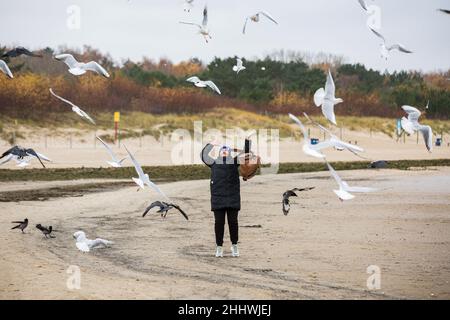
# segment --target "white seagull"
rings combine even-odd
[[[402,109],[408,114],[408,118],[404,117],[401,120],[401,124],[402,128],[407,134],[411,135],[415,133],[416,131],[420,131],[424,138],[426,147],[429,152],[433,151],[432,150],[433,138],[433,134],[431,126],[426,125],[421,125],[418,121],[421,115],[421,113],[417,108],[409,106],[402,106]]]
[[[245,70],[246,68],[247,67],[243,66],[243,61],[240,59],[238,58],[236,59],[237,61],[235,66],[233,66],[232,70],[238,74],[241,71]]]
[[[104,142],[100,137],[96,136],[96,137],[103,145],[105,147],[107,151],[110,155],[112,159],[112,161],[107,161],[108,164],[115,168],[123,167],[122,166],[123,161],[127,159],[127,157],[126,157],[120,160],[117,158],[115,154],[109,146],[109,145]]]
[[[370,28],[370,29],[376,36],[380,38],[383,42],[380,46],[381,57],[387,61],[390,55],[390,51],[395,50],[397,50],[401,52],[410,54],[414,52],[407,49],[402,45],[400,44],[396,44],[389,46],[387,46],[385,37],[380,33],[374,29]]]
[[[366,11],[368,11],[369,8],[365,0],[358,0],[358,1],[362,8]]]
[[[51,88],[49,90],[51,94],[60,100],[72,106],[72,111],[79,115],[79,116],[88,120],[93,124],[95,125],[96,124],[94,120],[85,112],[77,106],[71,102],[55,94]]]
[[[207,7],[206,5],[203,11],[203,20],[201,25],[196,23],[187,22],[183,22],[181,21],[178,23],[192,25],[199,27],[199,32],[204,38],[207,43],[208,43],[208,38],[211,39],[212,39],[210,32],[208,28],[208,12]]]
[[[304,143],[302,149],[304,153],[310,156],[317,158],[323,159],[326,157],[319,151],[329,148],[333,147],[337,149],[346,149],[356,153],[365,151],[362,148],[346,143],[342,141],[335,136],[332,135],[331,139],[329,139],[316,145],[312,145],[310,140],[306,129],[300,120],[295,116],[289,113],[289,117],[300,127],[304,137]]]
[[[99,247],[106,247],[114,243],[114,242],[99,238],[94,239],[96,240],[87,239],[85,233],[82,231],[76,231],[73,236],[76,240],[76,246],[80,251],[84,252],[88,252],[92,249]]]
[[[336,90],[332,75],[330,69],[328,72],[325,88],[321,88],[316,91],[314,95],[314,101],[316,106],[322,108],[322,113],[329,121],[335,125],[337,125],[334,110],[334,106],[344,101],[340,98],[335,98],[335,90]]]
[[[363,149],[353,145],[346,143],[341,140],[328,129],[324,127],[318,123],[314,121],[305,113],[303,113],[306,118],[312,123],[318,127],[323,131],[329,134],[331,138],[331,139],[327,141],[329,142],[334,145],[335,145],[334,148],[339,151],[347,150],[355,155],[364,159],[367,159],[358,154],[360,153],[358,152],[364,152],[364,150]]]
[[[138,175],[138,178],[134,178],[133,176],[132,180],[142,189],[144,189],[146,185],[152,188],[157,192],[163,196],[164,198],[168,199],[168,198],[159,188],[159,187],[150,180],[148,174],[144,173],[142,168],[135,158],[134,157],[129,151],[125,145],[124,146],[133,164]]]
[[[189,12],[190,12],[194,5],[194,0],[184,0],[184,11]]]
[[[347,182],[343,181],[339,176],[332,166],[327,162],[326,163],[330,172],[332,176],[338,184],[339,186],[339,190],[333,190],[334,192],[339,198],[342,201],[350,200],[355,198],[356,197],[350,193],[366,193],[375,192],[378,190],[373,188],[359,187],[350,187]]]
[[[2,60],[0,60],[0,70],[10,78],[14,78],[14,77],[7,64]]]
[[[189,78],[185,81],[193,83],[197,87],[203,88],[208,87],[212,89],[214,91],[219,94],[221,94],[221,92],[220,90],[213,81],[208,80],[206,81],[201,80],[196,76],[194,76]]]
[[[91,71],[104,76],[104,77],[109,78],[110,76],[109,74],[101,65],[94,61],[91,61],[87,63],[79,62],[70,54],[60,54],[55,56],[55,59],[62,61],[69,67],[69,72],[76,76],[84,75],[87,71]]]
[[[246,32],[246,27],[249,20],[250,20],[256,23],[260,21],[260,15],[263,15],[274,23],[278,25],[278,23],[268,12],[264,11],[261,11],[251,16],[248,16],[245,21],[245,23],[243,29],[243,34],[247,33]]]

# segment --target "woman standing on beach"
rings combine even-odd
[[[223,243],[225,223],[225,217],[227,218],[231,242],[232,244],[231,250],[233,258],[239,256],[238,244],[239,236],[238,215],[241,208],[240,183],[239,159],[243,159],[242,163],[243,169],[248,169],[243,176],[245,181],[253,176],[259,166],[259,157],[257,166],[249,164],[246,156],[249,152],[249,142],[247,139],[246,144],[246,151],[243,158],[239,155],[235,157],[231,156],[232,151],[230,147],[221,145],[218,157],[215,159],[209,155],[215,146],[219,146],[215,143],[210,143],[206,145],[202,151],[201,156],[202,161],[211,169],[210,189],[211,195],[211,209],[214,213],[215,223],[216,251],[216,257],[223,257]]]

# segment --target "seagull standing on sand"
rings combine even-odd
[[[42,57],[42,55],[35,54],[27,49],[23,47],[17,47],[14,49],[9,51],[2,55],[2,57],[6,57],[13,58],[18,57],[22,55],[25,55],[33,57]]]
[[[201,80],[196,76],[194,76],[189,78],[185,81],[193,83],[196,87],[198,87],[203,88],[208,87],[214,91],[219,94],[221,94],[221,92],[220,90],[213,81],[208,80],[206,81]]]
[[[33,157],[37,158],[43,167],[45,168],[45,166],[42,161],[43,160],[50,162],[51,162],[51,160],[45,156],[37,152],[33,149],[29,148],[28,149],[20,147],[21,146],[15,146],[6,151],[1,155],[0,159],[5,159],[0,162],[0,164],[3,164],[10,161],[10,160],[14,159],[19,163],[23,161],[29,162],[28,161],[30,160],[24,160],[24,159],[29,157]]]
[[[142,168],[135,158],[134,157],[129,151],[125,145],[124,146],[133,164],[138,175],[138,178],[134,178],[133,176],[132,180],[142,189],[144,189],[146,185],[152,188],[157,192],[163,196],[164,198],[168,199],[168,198],[159,188],[159,187],[150,180],[148,174],[144,173]]]
[[[86,119],[95,125],[96,124],[94,120],[85,112],[80,108],[71,102],[55,94],[51,88],[49,90],[51,94],[60,100],[68,104],[72,107],[72,111],[79,115],[81,117]]]
[[[16,229],[20,229],[24,234],[24,229],[27,228],[28,224],[28,220],[27,218],[23,221],[14,221],[11,223],[17,224],[19,224],[15,226],[10,230]]]
[[[106,247],[114,243],[114,242],[99,238],[98,238],[94,240],[87,239],[85,233],[82,231],[76,231],[73,236],[76,240],[76,245],[79,250],[83,252],[88,252],[92,249],[100,247]]]
[[[240,73],[238,72],[245,70],[246,68],[247,67],[243,66],[243,61],[241,59],[237,58],[237,61],[235,66],[232,67],[233,71],[237,73],[238,74]]]
[[[327,75],[326,85],[325,83],[325,89],[321,88],[316,91],[314,95],[314,101],[316,106],[322,108],[322,113],[329,121],[335,125],[337,125],[334,110],[334,106],[344,101],[340,98],[335,98],[335,90],[336,90],[334,81],[330,69]]]
[[[103,145],[106,149],[107,151],[110,155],[112,159],[112,161],[107,161],[107,163],[113,167],[117,168],[122,167],[122,162],[128,158],[126,157],[120,160],[117,158],[115,154],[112,150],[100,137],[96,136],[96,137]]]
[[[381,57],[387,61],[390,55],[390,51],[395,50],[397,50],[401,52],[410,54],[414,52],[407,49],[402,45],[400,44],[396,44],[389,46],[387,46],[385,37],[380,33],[374,29],[370,28],[370,29],[376,36],[380,38],[383,42],[380,46]]]
[[[357,187],[350,187],[346,182],[342,180],[332,166],[327,162],[326,163],[330,172],[332,176],[338,184],[339,186],[339,190],[333,190],[334,192],[339,198],[342,201],[350,200],[355,198],[356,197],[350,193],[368,193],[377,191],[378,190],[373,188]]]
[[[179,22],[182,24],[193,25],[198,27],[199,28],[199,32],[204,38],[207,43],[208,43],[208,38],[211,39],[212,39],[210,32],[208,28],[208,12],[207,7],[206,5],[203,11],[203,20],[201,25],[196,23],[186,22]]]
[[[161,214],[161,217],[165,218],[166,217],[169,210],[174,209],[178,210],[183,216],[186,220],[190,220],[189,219],[186,213],[177,205],[170,203],[158,201],[154,201],[150,206],[148,206],[143,214],[144,218],[150,210],[155,207],[159,207],[159,210],[156,212]]]
[[[295,116],[289,113],[289,117],[300,127],[304,137],[304,141],[302,149],[304,153],[310,156],[317,158],[323,159],[326,157],[320,151],[324,149],[331,148],[333,147],[337,149],[342,149],[340,150],[346,149],[355,153],[364,152],[362,148],[344,142],[337,138],[336,136],[332,135],[330,139],[315,145],[312,145],[310,140],[306,129],[300,120]]]
[[[316,187],[310,187],[308,188],[295,188],[291,190],[289,190],[283,193],[282,208],[284,215],[287,216],[290,210],[290,202],[289,198],[292,197],[297,197],[299,196],[295,193],[298,192],[303,192],[312,190]]]
[[[108,78],[110,77],[109,73],[98,63],[94,61],[91,61],[87,63],[79,62],[70,54],[62,54],[54,56],[56,60],[63,61],[69,68],[69,72],[76,76],[84,75],[87,71],[91,71]]]
[[[0,70],[10,78],[14,78],[14,77],[7,64],[2,60],[0,60]]]
[[[409,106],[402,106],[402,109],[408,114],[408,118],[404,117],[401,119],[401,123],[402,129],[409,135],[413,135],[416,131],[420,131],[423,136],[427,150],[430,152],[432,151],[433,138],[433,134],[431,126],[426,125],[421,125],[418,121],[421,115],[421,113],[417,108]]]
[[[245,21],[243,29],[243,34],[247,33],[246,32],[246,27],[249,20],[254,21],[252,22],[258,23],[260,20],[260,15],[262,15],[264,16],[274,23],[278,25],[278,23],[268,12],[264,11],[261,11],[251,16],[248,16]]]

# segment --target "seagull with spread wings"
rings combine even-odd
[[[108,78],[110,77],[109,73],[98,63],[94,61],[91,61],[87,63],[79,62],[70,54],[60,54],[55,56],[55,59],[64,62],[69,68],[69,72],[76,76],[84,75],[87,71],[91,71]]]
[[[115,168],[119,168],[123,166],[122,165],[123,161],[127,159],[127,157],[122,158],[124,159],[119,160],[108,144],[105,143],[100,137],[96,136],[96,138],[100,141],[107,151],[111,157],[112,159],[112,161],[107,161],[108,164]]]
[[[327,78],[325,88],[321,88],[316,91],[314,95],[314,102],[317,107],[321,107],[323,115],[332,123],[337,126],[334,110],[334,106],[344,101],[340,98],[336,98],[335,95],[336,87],[330,70],[328,70]]]
[[[199,28],[199,32],[204,38],[207,43],[208,43],[208,39],[212,39],[211,34],[210,36],[210,31],[208,27],[208,11],[207,6],[205,6],[203,12],[203,18],[202,23],[201,25],[196,23],[179,21],[182,24],[193,25],[198,27]]]
[[[243,66],[243,62],[242,59],[238,58],[236,60],[236,64],[237,65],[233,66],[232,70],[238,74],[240,73],[238,72],[245,70],[246,68],[247,67]]]
[[[310,187],[306,188],[295,188],[291,190],[289,190],[283,193],[282,208],[284,214],[286,217],[289,213],[290,209],[290,197],[298,197],[297,193],[295,192],[302,192],[309,191],[315,189],[315,187]]]
[[[80,108],[68,100],[65,99],[55,94],[51,88],[49,90],[51,94],[60,100],[68,104],[72,107],[72,111],[79,115],[81,117],[88,120],[89,121],[93,124],[95,125],[96,124],[94,120],[84,111]]]
[[[132,180],[142,189],[144,189],[146,185],[150,187],[160,194],[165,198],[168,199],[168,198],[160,189],[160,188],[149,179],[149,175],[144,173],[142,168],[141,166],[130,152],[124,144],[124,146],[135,168],[137,175],[138,173],[138,178],[134,178],[133,176]]]
[[[414,53],[401,44],[394,44],[390,46],[387,45],[387,43],[386,39],[381,33],[377,31],[372,28],[369,29],[379,38],[383,41],[381,45],[380,46],[381,57],[386,60],[388,60],[391,51],[396,50],[400,51],[400,52],[409,54]]]
[[[278,25],[278,23],[268,12],[264,11],[260,11],[255,14],[247,17],[244,24],[243,30],[243,34],[247,33],[246,32],[246,30],[247,24],[249,20],[254,22],[257,23],[260,21],[260,17],[261,15],[265,17],[274,23]]]
[[[408,114],[408,118],[404,117],[401,120],[401,126],[404,131],[409,135],[413,135],[416,131],[420,131],[425,141],[426,148],[430,152],[432,151],[433,143],[433,132],[431,127],[427,125],[421,125],[418,121],[421,115],[421,113],[417,108],[405,105],[401,108]]]
[[[162,214],[161,215],[161,217],[165,218],[166,217],[169,210],[174,209],[178,210],[183,216],[186,220],[190,220],[189,219],[186,213],[177,205],[170,203],[158,201],[155,201],[147,207],[144,213],[143,212],[143,217],[145,217],[150,210],[158,206],[159,210],[155,212]]]
[[[378,190],[373,188],[359,187],[350,187],[346,181],[342,180],[332,166],[327,162],[326,163],[331,175],[335,180],[339,186],[339,190],[333,190],[336,195],[338,196],[341,201],[351,200],[355,198],[356,197],[350,193],[368,193],[377,191]]]
[[[213,81],[209,80],[204,81],[200,79],[196,76],[194,76],[189,78],[185,81],[193,83],[196,87],[203,88],[208,87],[220,95],[221,93],[220,89],[217,86]]]
[[[364,150],[357,146],[344,142],[332,134],[331,138],[323,142],[321,142],[315,145],[311,144],[311,142],[307,131],[303,124],[295,115],[289,114],[289,116],[300,128],[302,132],[304,137],[304,141],[302,149],[304,153],[310,156],[317,158],[324,159],[325,155],[321,153],[322,150],[330,148],[342,149],[346,149],[356,153],[360,152],[364,152]]]

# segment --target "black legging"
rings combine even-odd
[[[225,214],[227,217],[230,235],[230,237],[232,244],[238,244],[238,215],[239,211],[234,209],[226,209],[224,210],[218,210],[214,211],[215,221],[215,226],[216,246],[223,246],[224,231],[225,221]]]

